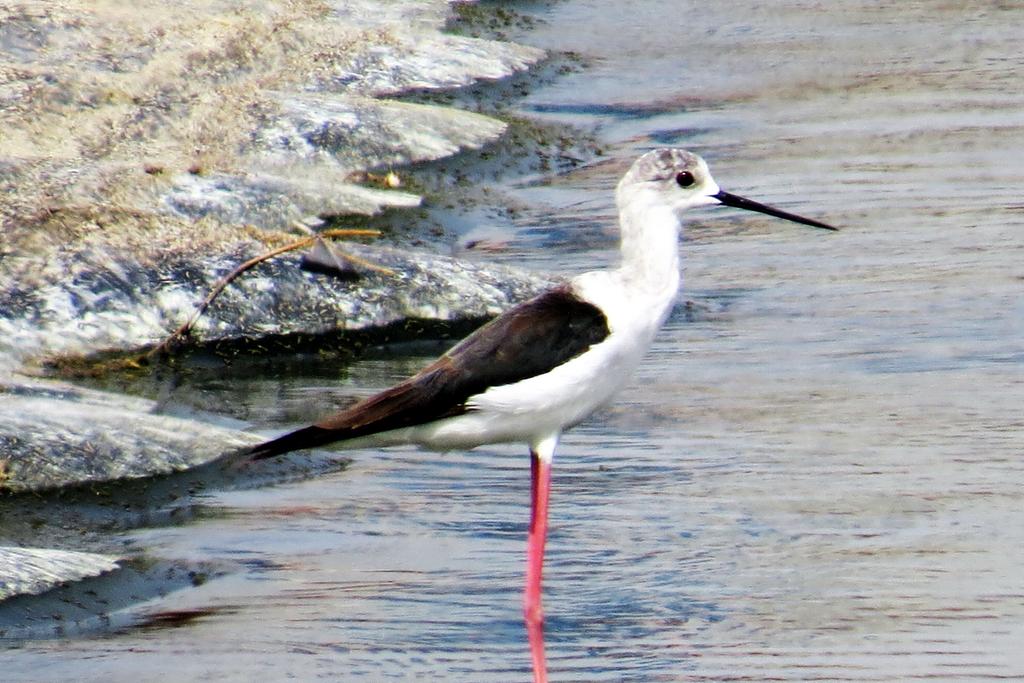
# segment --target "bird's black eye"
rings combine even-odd
[[[680,187],[686,188],[692,186],[695,182],[694,175],[688,171],[682,171],[677,174],[675,180]]]

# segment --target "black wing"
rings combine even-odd
[[[607,337],[610,333],[605,315],[599,308],[575,295],[567,285],[544,293],[513,308],[480,328],[413,377],[324,420],[255,447],[250,451],[254,458],[265,458],[298,449],[318,447],[338,440],[349,439],[421,424],[467,412],[466,400],[492,387],[509,384],[545,373],[584,352]]]

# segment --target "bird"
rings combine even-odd
[[[700,155],[678,148],[659,148],[640,155],[618,183],[614,194],[619,216],[621,261],[618,268],[586,272],[565,280],[486,323],[412,377],[316,423],[254,446],[248,452],[251,459],[262,459],[301,449],[317,448],[336,442],[345,448],[373,448],[409,444],[443,452],[495,443],[518,442],[528,445],[531,471],[531,513],[527,536],[527,558],[523,611],[532,643],[543,623],[541,584],[547,532],[552,461],[561,435],[607,404],[629,379],[676,302],[680,279],[679,246],[682,213],[698,207],[720,205],[747,210],[830,231],[835,226],[787,212],[721,190]]]

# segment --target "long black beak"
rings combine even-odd
[[[787,212],[723,191],[720,191],[712,196],[724,205],[757,212],[798,223],[819,228],[836,231],[838,228],[818,221]]]

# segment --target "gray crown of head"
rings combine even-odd
[[[681,170],[693,170],[700,167],[700,157],[690,152],[675,148],[662,148],[646,153],[635,162],[626,176],[626,180],[634,182],[647,182],[672,178]]]

